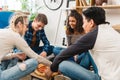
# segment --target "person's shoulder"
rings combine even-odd
[[[90,36],[92,36],[98,33],[98,29],[100,28],[96,27],[85,35]]]
[[[12,29],[8,28],[10,29],[1,29],[1,30],[2,33],[6,33],[8,35],[12,35],[13,34],[14,36],[15,33]]]
[[[17,38],[21,35],[20,34],[16,32],[11,29],[1,29],[0,32],[0,34],[3,34],[4,37],[8,37],[9,39],[12,38]],[[1,36],[2,36],[3,35],[1,35]]]
[[[83,41],[94,42],[96,40],[98,32],[98,27],[95,28],[89,32],[85,34],[81,37],[81,41]]]

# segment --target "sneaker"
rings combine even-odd
[[[54,80],[72,80],[68,77],[63,75],[58,75],[54,77]]]

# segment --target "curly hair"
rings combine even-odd
[[[66,33],[67,35],[74,34],[74,32],[76,32],[80,34],[84,32],[84,29],[82,27],[83,23],[83,19],[81,15],[82,14],[80,14],[75,10],[71,10],[71,12],[68,17],[67,20],[67,26]],[[76,21],[76,25],[75,29],[72,29],[69,24],[69,17],[74,17],[75,18],[77,22]]]

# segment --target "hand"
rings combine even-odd
[[[45,72],[46,78],[49,80],[52,76],[53,72],[49,69],[51,68],[49,66]]]
[[[17,58],[23,61],[24,60],[26,59],[26,54],[24,53],[17,53],[19,54],[15,53]]]
[[[40,56],[45,57],[47,57],[47,53],[44,51],[40,53]]]
[[[75,55],[74,58],[75,61],[77,61],[78,55]]]

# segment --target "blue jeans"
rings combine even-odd
[[[41,46],[39,47],[33,47],[32,50],[36,52],[38,54],[39,54],[43,51],[44,47],[45,46]],[[53,48],[55,47],[51,45],[48,50],[47,56],[53,53]]]
[[[18,61],[18,58],[12,58],[14,59],[6,60],[2,61],[1,64],[2,68],[1,66],[1,70],[5,70],[10,68],[16,65]]]
[[[44,49],[44,46],[39,46],[41,47],[36,47],[30,48],[39,55]],[[53,48],[55,47],[51,45],[48,50],[47,55],[48,56],[52,54],[53,52]],[[22,51],[15,48],[14,51],[14,53],[17,53],[22,52]],[[26,59],[26,60],[29,59],[28,55]]]
[[[83,53],[79,55],[78,55],[77,59],[77,63],[81,65],[83,67],[87,69],[90,69],[90,66],[93,65],[94,65],[94,69],[96,73],[97,72],[97,68],[89,52],[87,51]],[[55,56],[57,55],[62,51],[66,49],[67,48],[58,47],[54,47],[53,52]],[[74,58],[75,57],[71,57],[71,58],[68,59],[74,61],[75,61]]]
[[[67,48],[58,47],[54,47],[53,50],[53,54],[56,56],[62,52],[62,51],[66,49]],[[69,60],[74,61],[74,57],[70,57],[72,58],[69,58]]]
[[[44,46],[39,46],[41,47],[35,47],[31,48],[32,50],[38,54],[39,54],[44,50]],[[53,53],[53,50],[54,46],[50,45],[48,51],[47,56]],[[15,48],[14,51],[14,53],[22,52],[22,51]]]
[[[95,73],[90,71],[91,70],[88,70],[76,63],[71,61],[62,61],[64,62],[60,63],[59,68],[60,72],[61,72],[65,75],[69,77],[73,80],[101,80],[99,75]]]
[[[89,70],[91,66],[92,66],[95,73],[98,73],[98,70],[96,65],[92,57],[88,51],[87,51],[83,53],[79,55],[78,55],[77,59],[77,63],[83,67]]]
[[[35,59],[29,59],[24,62],[19,64],[17,64],[14,66],[8,69],[4,70],[2,70],[2,66],[3,67],[0,63],[0,80],[18,80],[23,77],[29,74],[35,70],[38,64],[38,61]],[[24,70],[21,69],[21,65],[24,63],[26,66]]]
[[[59,47],[54,47],[53,50],[54,55],[56,56],[62,51],[66,49],[67,48]]]

